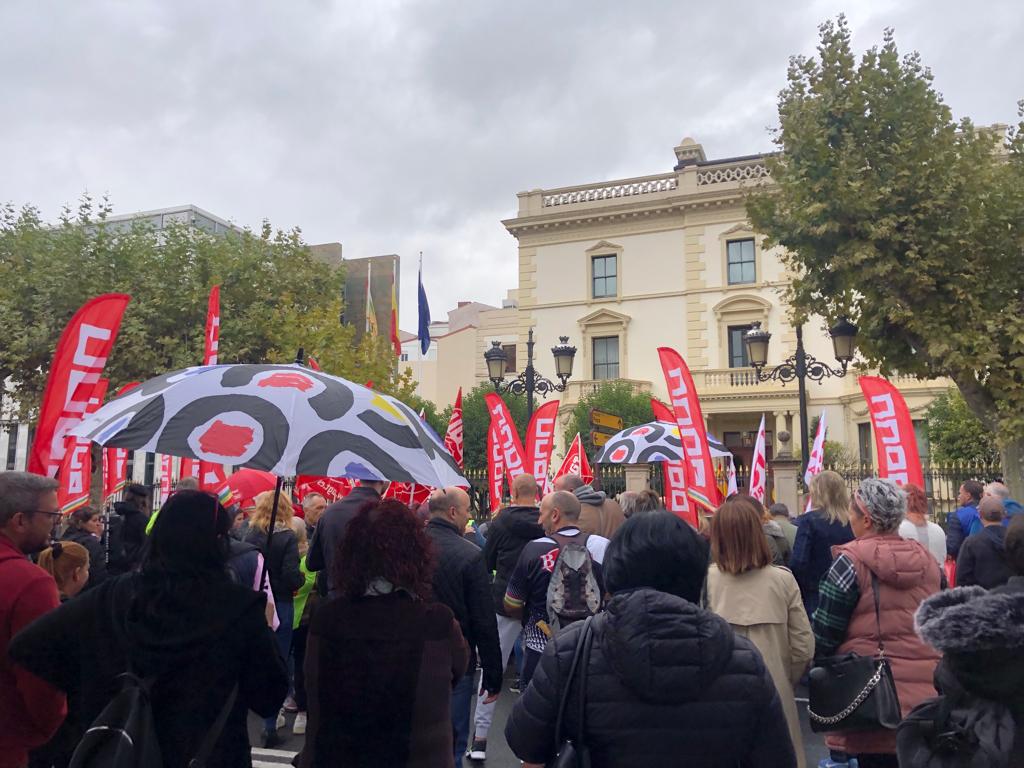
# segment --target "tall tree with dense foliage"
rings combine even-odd
[[[343,270],[314,259],[298,230],[280,231],[265,223],[260,231],[213,236],[191,227],[175,226],[158,232],[140,222],[130,228],[106,222],[110,207],[85,197],[75,212],[66,208],[56,226],[46,224],[35,208],[0,207],[0,322],[5,338],[0,347],[0,384],[20,407],[22,417],[35,417],[57,340],[69,318],[89,297],[108,292],[124,292],[133,296],[106,371],[113,391],[129,380],[139,380],[202,362],[207,296],[212,284],[221,284],[220,362],[291,362],[299,346],[318,356],[326,371],[363,383],[371,379],[380,390],[402,396],[414,391],[409,377],[397,377],[393,353],[385,340],[367,340],[353,348],[354,329],[340,325]]]
[[[845,315],[859,325],[860,354],[885,375],[897,372],[922,378],[948,377],[954,381],[971,411],[998,438],[1006,478],[1017,494],[1024,492],[1024,204],[1024,122],[1013,130],[976,128],[968,119],[954,120],[917,53],[900,57],[892,32],[886,31],[882,45],[855,58],[845,18],[821,25],[818,56],[791,58],[787,85],[779,97],[778,154],[768,160],[772,179],[749,197],[748,212],[754,228],[765,235],[766,245],[784,247],[783,259],[793,276],[788,295],[795,323],[820,315],[830,323]]]
[[[952,389],[933,401],[927,411],[928,438],[933,458],[938,463],[961,462],[976,464],[987,464],[998,460],[999,456],[994,436],[970,410],[958,390]]]

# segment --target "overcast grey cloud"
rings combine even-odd
[[[818,23],[845,10],[851,21],[858,50],[879,43],[884,27],[895,27],[901,51],[919,50],[954,112],[982,123],[1014,121],[1016,100],[1024,96],[1024,14],[1018,1],[965,3],[904,0],[785,2],[481,2],[448,0],[349,2],[169,2],[143,1],[26,2],[0,4],[0,66],[5,74],[0,102],[0,200],[35,204],[50,218],[84,191],[110,195],[118,213],[191,202],[244,226],[300,226],[309,242],[341,241],[349,258],[388,253],[402,255],[402,326],[415,328],[416,254],[425,253],[425,280],[435,317],[462,298],[497,303],[516,282],[516,244],[499,223],[516,212],[516,191],[670,171],[673,147],[684,135],[693,135],[713,158],[769,150],[768,127],[775,122],[775,103],[791,53],[813,53]]]

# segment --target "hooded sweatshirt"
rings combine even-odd
[[[610,498],[602,491],[595,491],[591,485],[584,485],[572,491],[581,504],[579,527],[583,532],[598,535],[610,540],[616,531],[625,521],[625,517],[618,503]]]
[[[723,619],[679,597],[647,588],[617,593],[593,622],[593,641],[590,660],[584,676],[587,682],[586,733],[593,768],[687,764],[691,767],[733,766],[796,766],[794,752],[776,688],[752,642],[737,636]],[[583,622],[577,622],[556,635],[542,658],[530,686],[517,701],[504,731],[509,745],[520,759],[543,764],[553,757],[555,720]],[[565,712],[565,737],[574,738],[579,730],[577,687],[575,682]]]
[[[194,754],[236,683],[240,686],[236,702],[208,764],[229,767],[250,765],[245,712],[250,708],[265,717],[274,714],[287,693],[286,670],[264,616],[264,596],[225,578],[200,580],[164,574],[129,574],[113,579],[61,606],[27,629],[11,645],[10,653],[15,660],[72,697],[77,705],[68,718],[84,731],[119,690],[118,675],[130,670],[144,677],[153,677],[152,702],[160,745],[166,765],[185,765]]]
[[[957,562],[957,585],[966,587],[976,585],[988,590],[1004,585],[1012,574],[1006,559],[1004,542],[1006,530],[1002,525],[988,525],[978,532],[968,537],[961,546]]]
[[[488,527],[484,551],[484,557],[487,570],[494,573],[492,585],[492,596],[496,613],[505,617],[504,597],[509,579],[524,547],[531,541],[544,537],[545,532],[538,522],[539,508],[535,506],[513,505],[502,510]]]
[[[0,534],[0,653],[0,768],[19,767],[27,762],[28,750],[41,745],[55,732],[64,717],[65,705],[64,695],[25,669],[12,664],[8,651],[13,636],[44,614],[57,608],[59,601],[57,587],[52,577],[28,559],[6,536]]]

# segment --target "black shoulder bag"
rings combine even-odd
[[[840,731],[895,730],[901,721],[901,710],[892,671],[885,652],[880,623],[879,586],[877,576],[871,571],[871,577],[878,636],[878,652],[876,656],[862,656],[852,653],[822,659],[809,673],[809,700],[808,711],[811,728],[814,732]]]
[[[592,624],[594,616],[586,618],[578,640],[564,687],[562,691],[556,721],[555,734],[556,756],[548,765],[552,768],[588,768],[591,764],[589,751],[585,743],[585,724],[587,672],[593,639]],[[563,720],[573,681],[578,675],[580,682],[579,686],[578,731],[576,739],[565,738],[563,734]]]

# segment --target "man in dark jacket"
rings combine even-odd
[[[137,569],[143,558],[147,538],[146,531],[150,516],[150,489],[140,484],[130,484],[125,491],[124,500],[114,504],[114,510],[121,520],[110,525],[112,541],[116,530],[120,532],[120,543],[118,557],[109,563],[108,570],[113,575],[129,572]]]
[[[596,491],[578,475],[565,475],[555,481],[554,487],[555,491],[564,490],[572,492],[580,502],[582,507],[579,522],[580,528],[584,533],[598,535],[610,540],[619,527],[624,523],[625,517],[618,503],[610,498],[602,491]]]
[[[973,480],[968,480],[961,485],[958,494],[957,501],[960,506],[953,512],[948,513],[946,530],[947,538],[947,553],[954,558],[958,558],[961,545],[967,537],[981,530],[981,524],[977,508],[982,496],[984,488],[980,482]]]
[[[55,581],[46,571],[29,561],[27,555],[36,553],[48,545],[55,522],[61,518],[57,497],[57,481],[26,472],[1,472],[0,477],[0,615],[0,768],[19,768],[27,763],[29,750],[45,743],[56,730],[65,716],[65,697],[61,692],[23,667],[14,665],[8,655],[9,645],[14,635],[60,605]]]
[[[793,768],[797,763],[777,690],[757,649],[750,641],[735,634],[725,620],[698,606],[708,561],[708,544],[682,520],[669,513],[657,511],[629,518],[605,551],[606,587],[614,594],[606,609],[591,621],[593,637],[588,666],[576,670],[576,679],[586,682],[585,734],[593,768],[646,768],[650,766],[685,765],[689,768]],[[555,757],[555,726],[561,697],[584,622],[576,622],[558,633],[547,646],[530,686],[516,703],[504,731],[510,747],[527,765],[544,765]],[[581,727],[575,682],[564,715],[563,738],[576,739]]]
[[[491,592],[499,637],[501,667],[504,671],[522,629],[521,620],[507,616],[504,606],[504,597],[508,582],[523,549],[531,541],[544,536],[544,529],[539,525],[538,488],[534,475],[522,474],[514,479],[512,485],[512,505],[501,510],[488,526],[484,551],[486,569],[494,574]],[[473,745],[468,756],[474,760],[484,760],[486,756],[486,743],[495,707],[494,703],[487,703],[485,695],[478,698],[475,716]]]
[[[977,585],[985,589],[991,589],[1001,586],[1007,582],[1011,575],[1005,552],[1004,541],[1006,530],[1003,526],[1003,520],[1005,515],[1003,503],[998,497],[988,496],[981,500],[978,510],[982,525],[982,530],[968,537],[961,546],[957,564],[957,586]]]
[[[332,569],[333,560],[343,541],[348,524],[358,511],[368,504],[374,504],[379,501],[386,486],[386,482],[362,481],[360,485],[353,489],[348,495],[328,506],[318,523],[306,557],[306,568],[312,572],[322,572],[317,580],[318,589],[321,595],[334,596]]]
[[[466,674],[456,686],[452,694],[452,717],[455,765],[461,765],[468,739],[471,702],[473,698],[477,650],[483,671],[480,693],[490,705],[496,700],[501,687],[503,672],[497,626],[490,593],[490,581],[479,547],[462,537],[470,516],[470,497],[461,488],[444,488],[434,492],[429,499],[430,519],[426,527],[427,536],[433,541],[436,558],[436,566],[433,578],[434,598],[450,608],[459,624],[469,649],[469,660]]]

